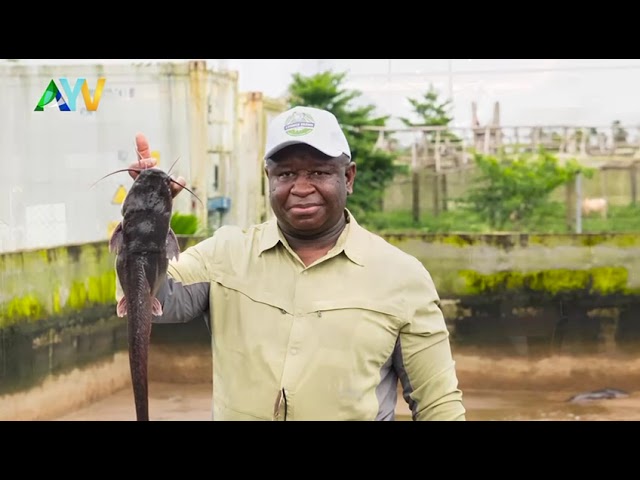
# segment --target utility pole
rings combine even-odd
[[[387,100],[388,104],[387,109],[390,113],[392,111],[393,107],[392,82],[393,84],[392,65],[392,59],[388,59],[387,72]]]
[[[448,88],[449,100],[453,101],[453,78],[452,59],[448,59]]]

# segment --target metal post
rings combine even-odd
[[[412,162],[411,166],[412,174],[412,216],[414,224],[419,224],[420,220],[420,181],[418,165],[417,146],[417,141],[414,139],[412,146]]]
[[[582,200],[582,175],[580,172],[576,175],[575,184],[576,206],[576,233],[581,235],[582,231],[582,206],[581,208]]]

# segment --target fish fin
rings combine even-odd
[[[158,299],[156,297],[152,297],[151,303],[152,309],[152,313],[154,316],[158,316],[162,315],[163,311],[162,306]]]
[[[170,261],[174,257],[177,261],[179,258],[180,249],[177,237],[171,228],[170,228],[168,232],[166,243],[166,247],[167,257]]]
[[[118,301],[117,306],[117,313],[118,317],[123,317],[127,315],[127,302],[125,297],[123,297]]]
[[[122,248],[123,238],[123,234],[122,221],[116,227],[113,232],[110,239],[109,244],[109,251],[118,254]]]

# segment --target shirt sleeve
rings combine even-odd
[[[438,305],[439,299],[435,286],[429,273],[423,266],[417,281],[408,288],[408,296],[413,304],[410,308],[408,322],[401,328],[397,347],[394,354],[394,367],[402,385],[404,397],[411,409],[414,420],[465,420],[466,412],[462,402],[462,393],[458,386],[458,381],[449,340],[449,333],[441,310]]]
[[[210,277],[207,266],[214,253],[215,245],[215,238],[211,237],[181,252],[178,260],[170,260],[166,280],[158,291],[157,297],[163,308],[163,315],[152,317],[153,323],[186,323],[202,315],[206,316],[209,310]],[[116,300],[120,300],[124,294],[116,272]]]

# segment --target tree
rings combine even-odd
[[[352,152],[352,158],[358,166],[354,194],[348,198],[348,206],[355,214],[365,218],[367,213],[378,210],[382,207],[382,200],[385,191],[399,169],[394,163],[394,155],[374,148],[378,135],[376,131],[362,131],[357,128],[364,126],[384,126],[389,116],[375,116],[375,105],[355,106],[351,103],[363,94],[356,90],[349,90],[343,87],[347,72],[337,72],[326,71],[306,77],[296,72],[289,87],[289,107],[304,106],[325,109],[333,113],[344,130]]]
[[[451,99],[441,101],[439,93],[431,83],[426,93],[420,98],[406,98],[413,108],[414,114],[417,119],[416,121],[403,117],[398,118],[407,126],[448,126],[454,118],[451,111],[452,103]],[[448,138],[455,141],[459,139],[455,135],[447,131],[441,132],[441,138]],[[432,132],[426,136],[431,142],[436,137]]]
[[[536,154],[527,154],[511,156],[493,156],[474,153],[474,161],[481,172],[475,184],[463,199],[464,208],[472,210],[482,216],[492,228],[502,229],[507,222],[511,220],[520,222],[527,219],[538,208],[547,203],[552,192],[560,186],[574,180],[577,174],[581,172],[588,177],[592,176],[593,170],[582,166],[573,158],[561,166],[557,158],[541,148]]]

